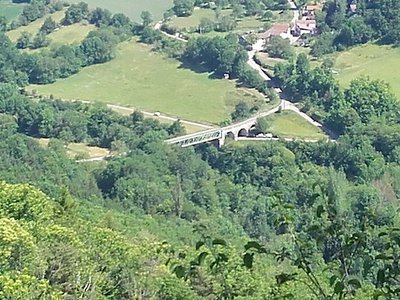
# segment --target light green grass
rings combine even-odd
[[[167,23],[168,25],[179,29],[180,30],[185,30],[191,32],[195,31],[203,18],[207,18],[215,22],[217,21],[215,10],[209,9],[195,9],[192,15],[188,17],[174,17],[170,19]],[[233,32],[242,32],[252,30],[258,30],[264,26],[264,22],[258,18],[249,16],[237,20],[237,25]],[[231,9],[221,10],[221,15],[224,16],[230,15],[233,11]]]
[[[79,43],[87,36],[89,32],[96,29],[95,25],[89,24],[85,25],[78,23],[77,24],[73,24],[68,26],[64,26],[57,31],[55,31],[47,36],[51,39],[51,43],[64,44],[70,44]]]
[[[252,16],[247,16],[249,17],[244,17],[238,21],[237,28],[236,26],[235,31],[240,32],[248,31],[253,30],[262,30],[265,22],[256,17]]]
[[[88,3],[91,8],[99,7],[108,9],[114,13],[117,12],[121,12],[125,14],[133,20],[139,22],[141,21],[140,15],[142,11],[150,11],[153,16],[154,20],[161,20],[165,11],[173,6],[173,0],[85,0],[84,2]],[[82,0],[68,0],[68,2],[73,3],[77,3]]]
[[[72,158],[78,157],[82,157],[93,158],[102,157],[110,153],[110,150],[108,149],[93,146],[89,146],[83,143],[69,143],[65,148],[67,155]],[[43,147],[47,147],[49,143],[50,139],[46,138],[40,138],[36,139],[35,137],[35,140]]]
[[[279,10],[275,11],[271,11],[273,12],[274,22],[285,23],[285,22],[290,23],[293,18],[293,12],[290,10],[284,10],[282,11]]]
[[[337,56],[335,68],[338,72],[337,77],[342,86],[346,87],[349,85],[350,81],[361,75],[367,75],[374,79],[382,79],[390,84],[394,93],[400,100],[400,48],[395,48],[388,46],[381,46],[372,44],[368,44],[354,48],[348,51],[342,52]]]
[[[172,19],[167,22],[167,24],[173,27],[175,27],[181,30],[194,31],[189,29],[193,29],[197,28],[203,18],[207,18],[215,22],[216,18],[215,11],[211,9],[195,9],[192,14],[191,16],[185,17],[177,17],[175,16],[171,18]],[[231,12],[231,10],[222,10],[220,15],[229,15]]]
[[[16,18],[22,11],[23,10],[24,4],[15,4],[10,1],[12,0],[0,0],[0,15],[4,16],[10,21]]]
[[[55,22],[59,22],[63,19],[65,15],[65,11],[58,11],[53,14],[45,16],[35,21],[30,23],[26,26],[22,26],[17,28],[17,29],[6,32],[7,36],[12,40],[10,41],[16,42],[17,40],[20,36],[22,32],[28,32],[34,35],[38,32],[40,28],[43,24],[45,19],[49,16],[51,16]]]
[[[256,59],[258,59],[261,63],[263,67],[266,67],[272,69],[276,64],[280,62],[284,63],[288,61],[287,60],[276,58],[271,58],[267,53],[263,52],[257,52],[256,55]]]
[[[305,120],[295,113],[291,111],[282,111],[284,112],[274,114],[267,117],[270,127],[268,131],[280,137],[301,138],[318,139],[326,137],[322,131],[318,128],[309,123]]]
[[[199,73],[181,67],[178,61],[166,58],[158,53],[150,51],[150,47],[133,41],[120,44],[116,58],[110,62],[85,68],[79,73],[50,85],[30,86],[30,89],[36,89],[40,94],[47,95],[52,94],[56,97],[67,99],[96,100],[104,102],[136,107],[140,110],[149,111],[158,111],[190,120],[216,123],[228,119],[231,111],[236,103],[241,100],[253,101],[261,99],[261,95],[253,90],[236,89],[234,81],[209,78],[210,73]]]

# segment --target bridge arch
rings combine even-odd
[[[249,133],[247,129],[245,128],[243,128],[238,131],[238,136],[240,137],[244,137],[248,136]]]
[[[231,131],[230,131],[226,133],[225,136],[227,138],[229,138],[235,140],[235,134]]]

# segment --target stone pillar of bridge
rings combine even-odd
[[[218,148],[222,148],[220,147],[224,146],[225,140],[225,135],[223,134],[221,138],[218,139]]]

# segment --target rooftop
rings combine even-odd
[[[321,6],[319,5],[307,5],[306,8],[307,11],[312,11],[321,10]]]
[[[289,25],[285,23],[279,23],[275,24],[269,29],[264,32],[258,34],[258,38],[262,38],[263,39],[267,38],[271,36],[278,36],[284,33],[287,33],[289,29]]]

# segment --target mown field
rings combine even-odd
[[[216,123],[228,119],[236,103],[241,100],[254,101],[263,97],[253,90],[237,89],[234,82],[220,79],[211,79],[209,73],[199,73],[180,67],[180,63],[173,59],[169,59],[158,53],[153,52],[148,46],[132,41],[119,44],[117,56],[114,60],[105,64],[92,66],[85,68],[79,73],[68,78],[49,85],[30,86],[30,89],[35,89],[39,94],[50,95],[65,99],[93,100],[135,107],[141,110],[150,111],[158,111],[190,120]]]
[[[270,127],[268,131],[280,137],[301,138],[318,139],[326,137],[324,133],[318,128],[309,123],[297,114],[291,111],[283,111],[283,112],[268,116],[267,119],[269,123]]]
[[[200,23],[201,19],[206,18],[216,22],[216,18],[215,11],[211,9],[195,9],[192,15],[188,17],[172,17],[171,20],[166,23],[169,25],[178,28],[182,30],[192,31],[197,28]],[[258,30],[264,26],[264,22],[256,17],[244,17],[238,20],[237,25],[234,31],[237,32],[242,32],[252,30]],[[231,9],[226,9],[221,11],[222,16],[226,15],[230,15],[232,11]]]
[[[348,51],[342,52],[337,56],[335,64],[335,70],[338,71],[337,78],[344,87],[348,86],[351,80],[361,75],[367,75],[374,79],[381,79],[387,82],[391,85],[393,91],[400,100],[400,71],[400,48],[396,48],[388,46],[381,46],[372,44],[368,44],[354,48]]]
[[[54,43],[61,44],[72,44],[81,42],[88,34],[91,31],[96,29],[95,25],[89,24],[74,24],[67,26],[63,26],[60,30],[53,32],[49,35],[50,40],[51,38],[51,43],[56,44]]]
[[[85,0],[84,2],[88,3],[90,7],[94,8],[97,7],[106,8],[113,12],[121,12],[127,15],[133,20],[138,22],[141,20],[140,15],[142,11],[146,10],[151,12],[153,16],[154,20],[161,20],[165,11],[173,6],[172,4],[173,0]],[[68,0],[68,2],[73,3],[77,3],[82,0]]]
[[[0,15],[1,15],[5,16],[8,20],[12,20],[16,18],[21,12],[24,6],[24,4],[15,4],[10,1],[12,0],[0,0]]]

